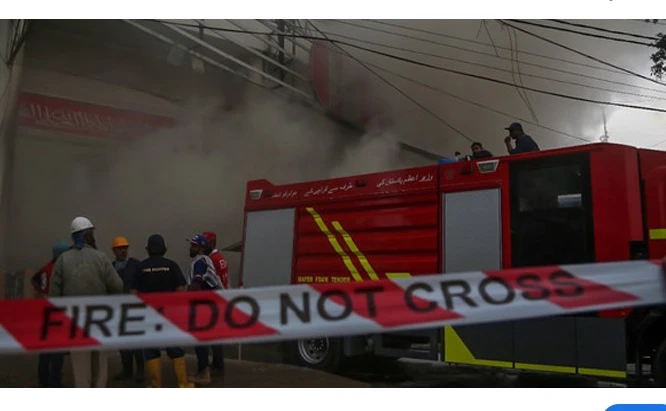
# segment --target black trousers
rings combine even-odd
[[[128,375],[128,376],[133,374],[134,363],[136,362],[136,372],[141,375],[144,371],[144,359],[142,350],[120,350],[121,357],[123,369],[123,374]]]
[[[43,353],[39,355],[38,374],[39,383],[41,388],[58,388],[62,387],[62,372],[64,360],[64,353]]]
[[[210,346],[204,345],[199,346],[195,346],[195,351],[197,359],[198,367],[198,371],[202,371],[207,368],[211,365],[209,361],[209,350],[210,348],[213,354],[213,358],[212,367],[220,370],[224,370],[224,360],[223,345],[214,345]]]

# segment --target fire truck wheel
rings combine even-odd
[[[339,370],[342,359],[342,344],[339,338],[316,337],[315,338],[303,339],[289,345],[289,356],[295,365],[307,367],[333,373]]]
[[[655,382],[658,387],[666,387],[666,338],[658,347],[655,353],[653,362],[652,367],[653,371],[652,372]]]

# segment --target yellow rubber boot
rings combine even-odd
[[[172,359],[173,366],[179,387],[180,388],[195,388],[195,384],[188,382],[188,375],[187,377],[185,358],[183,357]]]
[[[148,383],[147,386],[149,388],[161,388],[162,377],[161,370],[161,364],[162,366],[161,358],[158,358],[146,361],[144,367]]]

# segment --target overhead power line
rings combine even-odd
[[[395,46],[368,40],[364,40],[342,34],[330,32],[321,32],[328,35],[347,39],[364,44],[369,44],[382,47],[389,49],[402,51],[434,58],[462,63],[504,72],[511,72],[511,70],[504,69],[499,67],[463,60],[439,54],[424,52],[402,47]],[[637,86],[633,84],[617,81],[556,68],[523,61],[520,64],[566,74],[577,76],[611,84],[621,85],[627,87],[651,91],[662,94],[666,94],[666,90]],[[662,99],[656,96],[646,96],[642,94],[638,94],[592,86],[583,83],[579,83],[556,79],[550,77],[537,75],[533,74],[521,73],[522,76],[530,77],[594,89],[616,93],[633,95],[657,99]],[[477,54],[495,57],[495,54],[480,52],[473,50],[451,46],[452,47]],[[508,61],[513,60],[507,57],[500,56],[499,58]]]
[[[472,62],[442,55],[431,53],[416,51],[406,48],[389,45],[372,41],[358,39],[353,37],[331,32],[321,32],[328,35],[348,39],[360,43],[373,45],[406,52],[469,65],[509,73],[513,73],[513,71],[495,66]],[[658,100],[664,100],[664,97],[646,95],[619,90],[593,86],[588,84],[557,79],[551,77],[520,72],[520,76],[528,77],[586,88],[613,93],[629,95]],[[646,89],[659,93],[666,94],[666,90],[661,90],[648,88],[638,87],[628,83],[618,82],[597,77],[584,75],[564,70],[552,69],[556,71],[589,78],[600,81],[627,86],[628,87]],[[520,65],[531,65],[530,63],[521,61]],[[548,67],[542,66],[548,69]]]
[[[304,39],[328,41],[392,59],[436,70],[495,83],[504,85],[514,87],[515,85],[509,82],[485,76],[455,70],[399,56],[373,49],[360,46],[344,41],[315,36],[307,36],[291,34],[284,34],[287,36]],[[642,110],[657,112],[666,112],[666,109],[652,107],[631,105],[591,99],[563,94],[521,85],[516,86],[519,87],[529,91],[576,101]],[[257,34],[268,35],[271,33],[261,32],[253,32],[238,30],[202,26],[208,29],[242,33],[249,34]],[[159,21],[168,24],[182,25],[185,23],[172,23],[165,21]],[[191,25],[198,28],[198,25]]]
[[[585,142],[592,142],[590,140],[559,130],[539,124],[533,121],[523,119],[512,114],[500,111],[488,106],[457,95],[438,87],[419,81],[366,60],[360,59],[355,60],[374,73],[377,73],[368,68],[372,67],[406,81],[446,96],[453,98],[494,113],[518,120],[524,123],[533,125],[536,127],[570,138]],[[314,25],[310,20],[307,20],[320,34],[325,35],[325,33]],[[348,55],[350,54],[339,46],[336,46],[338,50]]]
[[[591,142],[591,141],[569,133],[542,125],[526,119],[522,119],[513,115],[473,101],[449,92],[443,89],[414,79],[381,66],[366,62],[366,64],[384,72],[391,74],[404,80],[421,86],[436,92],[481,108],[507,117],[512,118],[531,125],[562,135],[578,140],[586,142]]]
[[[569,133],[536,123],[532,121],[518,117],[512,114],[500,111],[488,106],[457,95],[440,88],[414,79],[363,59],[358,59],[366,65],[389,74],[443,95],[453,98],[494,113],[518,120],[524,123],[533,125],[539,128],[550,131],[554,133],[584,142],[591,142],[593,141]]]
[[[245,81],[250,84],[286,98],[291,98],[290,95],[280,90],[270,88],[254,80],[243,73],[238,71],[207,56],[201,54],[179,43],[136,22],[131,20],[123,20],[127,23],[133,26],[147,34],[152,36],[183,51],[183,52],[198,58],[214,67],[221,69]],[[314,99],[310,97],[309,99],[304,99],[303,101],[310,106],[315,108],[319,107],[314,103]],[[191,27],[197,27],[200,25],[188,25]]]
[[[595,26],[588,25],[579,23],[574,23],[562,20],[550,19],[549,21],[555,22],[560,24],[583,28],[591,29],[593,30],[626,36],[654,41],[658,38],[654,36],[648,36],[616,30],[612,30]]]
[[[666,109],[609,102],[585,98],[558,93],[521,85],[515,85],[509,82],[504,81],[488,77],[459,71],[437,66],[431,64],[410,59],[354,45],[344,42],[339,43],[372,53],[384,56],[393,59],[437,70],[465,76],[482,80],[488,81],[513,87],[517,87],[542,94],[560,97],[562,98],[584,102],[621,107],[630,108],[649,111],[662,112],[666,113]]]
[[[339,49],[360,64],[379,79],[426,112],[441,122],[456,133],[470,142],[474,141],[461,131],[442,118],[437,114],[415,99],[403,90],[392,83],[371,68],[359,59],[355,57],[350,53],[338,46]],[[330,42],[332,41],[313,23],[308,20],[308,21],[313,28],[322,35]]]
[[[461,41],[507,51],[511,51],[509,47],[498,46],[483,42],[450,35],[429,30],[415,28],[398,24],[375,20],[366,20],[366,21],[381,25],[427,34],[444,38],[448,38]],[[520,53],[553,61],[563,62],[568,64],[609,72],[620,74],[626,74],[625,72],[604,67],[582,63],[527,51],[520,51]],[[451,46],[444,43],[422,38],[372,27],[361,25],[340,20],[332,20],[339,23],[397,36],[416,40],[432,44],[444,46]]]
[[[664,86],[666,86],[666,84],[658,81],[651,78],[632,71],[618,66],[595,57],[577,50],[565,45],[554,41],[521,28],[515,26],[510,24],[503,20],[497,20],[507,26],[544,41],[582,56],[610,67],[620,70],[624,72],[645,80]]]
[[[526,20],[520,20],[510,19],[510,21],[517,23],[529,25],[542,28],[575,34],[590,37],[613,41],[624,43],[633,44],[651,47],[656,47],[653,43],[640,42],[640,41],[624,39],[597,34],[589,33],[576,30],[568,29],[560,27],[551,26],[539,23],[524,21]]]

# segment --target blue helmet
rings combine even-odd
[[[62,254],[66,251],[70,249],[71,245],[71,243],[66,241],[62,241],[55,243],[52,247],[52,253],[54,261],[56,259]]]
[[[187,240],[187,241],[191,243],[196,244],[203,248],[208,248],[209,244],[208,240],[202,235],[201,234],[197,234],[191,238]]]

